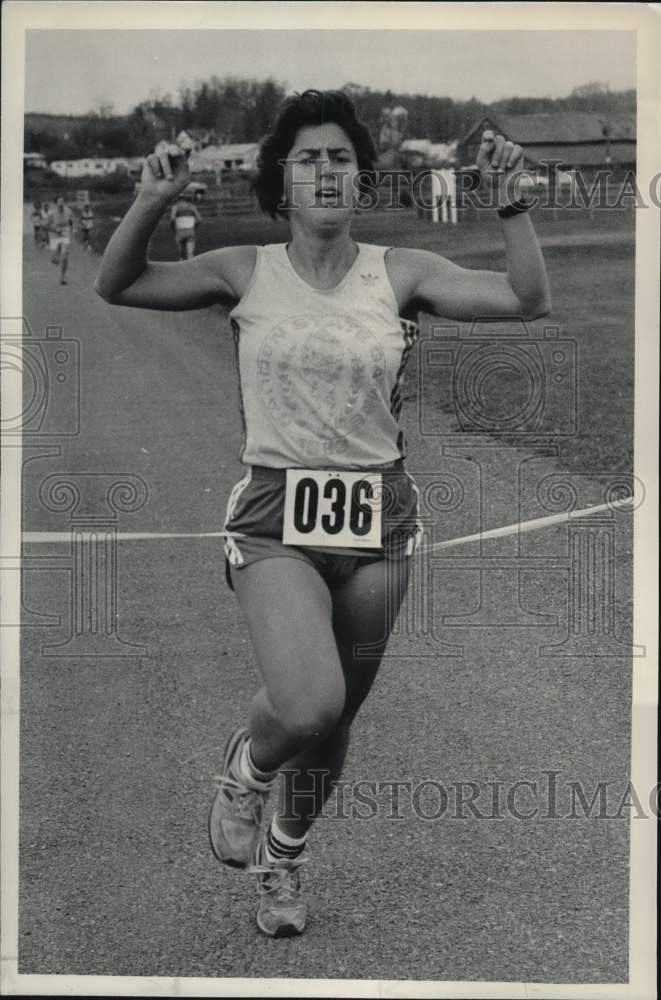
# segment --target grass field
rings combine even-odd
[[[577,362],[577,409],[576,434],[559,438],[561,466],[577,471],[631,471],[633,464],[634,320],[634,212],[626,209],[606,209],[590,214],[586,209],[558,210],[539,208],[532,215],[544,247],[553,295],[553,313],[532,327],[534,335],[540,335],[544,323],[559,326],[561,337],[575,339]],[[456,227],[437,225],[418,217],[415,210],[365,212],[356,217],[352,234],[360,241],[422,248],[436,251],[468,268],[504,270],[505,264],[500,224],[492,211],[462,220]],[[202,206],[204,222],[197,239],[197,253],[223,246],[286,241],[287,225],[257,214],[219,217],[214,202]],[[124,196],[115,196],[94,205],[98,222],[94,234],[96,250],[101,251],[131,201]],[[150,249],[154,259],[175,260],[177,254],[166,218],[158,226]],[[510,393],[517,392],[512,377],[503,371],[491,387],[493,392],[502,396],[505,410]],[[418,397],[416,356],[408,363],[407,394],[410,401]],[[438,396],[438,406],[451,414],[454,400]],[[428,331],[429,317],[422,317],[422,332]],[[500,335],[507,335],[507,326],[500,324]]]

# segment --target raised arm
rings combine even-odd
[[[168,206],[190,180],[187,157],[179,146],[172,144],[164,151],[146,158],[142,174],[140,191],[109,242],[103,257],[95,284],[95,291],[108,303],[127,306],[167,310],[181,310],[201,308],[219,301],[238,300],[243,293],[253,269],[256,253],[255,248],[247,246],[215,250],[189,260],[172,263],[148,261],[148,244],[156,225]]]
[[[489,271],[463,268],[432,252],[417,250],[392,250],[394,284],[402,305],[461,321],[471,321],[477,317],[535,319],[547,314],[551,307],[551,295],[545,264],[533,225],[527,212],[518,212],[501,218],[502,230],[505,244],[506,272]],[[514,199],[516,175],[521,171],[523,151],[520,147],[486,130],[478,156],[478,166],[494,208],[506,209]]]

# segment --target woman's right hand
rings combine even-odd
[[[183,144],[161,142],[157,146],[155,152],[146,157],[143,167],[140,185],[140,195],[161,201],[166,204],[187,187],[191,180],[188,164],[190,149]]]

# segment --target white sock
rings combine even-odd
[[[272,786],[277,775],[277,771],[271,772],[264,772],[257,768],[252,759],[250,752],[250,740],[247,740],[244,745],[238,762],[239,776],[244,783],[251,788],[262,791],[266,790]]]

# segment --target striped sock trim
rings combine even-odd
[[[307,834],[300,838],[292,838],[281,830],[277,822],[277,817],[273,816],[264,843],[264,852],[267,860],[274,863],[280,860],[293,860],[297,858],[303,853],[307,840]]]

